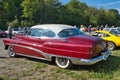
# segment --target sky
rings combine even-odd
[[[102,7],[107,10],[110,9],[115,9],[119,11],[120,14],[120,0],[79,0],[80,2],[84,2],[85,3],[89,6],[95,7],[99,9],[100,8]],[[68,3],[70,0],[58,0],[64,4]]]

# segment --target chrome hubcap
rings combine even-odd
[[[60,65],[65,66],[67,64],[68,60],[69,59],[62,58],[58,58],[58,61]]]
[[[110,42],[109,44],[108,42],[108,47],[110,50],[114,49],[114,44]]]
[[[9,56],[14,57],[15,55],[15,54],[12,47],[10,45],[9,49],[9,53],[8,51],[9,55]]]

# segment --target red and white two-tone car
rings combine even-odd
[[[5,49],[8,49],[8,53],[10,57],[14,57],[17,55],[27,56],[30,57],[42,59],[50,61],[55,61],[56,64],[61,68],[69,68],[73,65],[72,64],[89,65],[91,65],[103,60],[106,60],[110,54],[111,54],[109,50],[107,49],[106,44],[102,39],[95,37],[91,36],[87,36],[85,35],[76,28],[72,26],[68,25],[58,24],[44,24],[42,25],[36,25],[30,28],[30,29],[27,34],[23,35],[17,35],[10,39],[7,38],[2,41],[4,41]]]

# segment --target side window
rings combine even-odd
[[[30,31],[28,33],[29,36],[41,37],[41,33],[42,31],[43,30],[39,29],[35,28],[37,29],[30,29]]]
[[[35,34],[35,29],[30,29],[28,33],[29,36],[35,36],[36,32]]]
[[[77,35],[84,35],[83,31],[82,33],[78,28],[72,28],[68,29],[65,29],[59,32],[58,35],[58,36],[62,38],[69,37]]]
[[[117,31],[110,31],[110,33],[116,36],[118,36],[118,35]]]
[[[60,36],[58,37],[68,37],[68,32],[66,30],[62,30],[58,35]]]
[[[42,29],[34,28],[35,29],[30,29],[30,31],[28,33],[29,36],[42,37],[54,37],[55,35],[55,33],[50,30],[46,29]]]
[[[99,37],[102,37],[103,33],[99,32],[96,32],[95,35]]]
[[[55,35],[55,33],[50,30],[46,29],[45,28],[42,32],[42,35],[40,36],[47,37],[54,37]]]

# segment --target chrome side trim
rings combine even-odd
[[[44,58],[36,57],[38,58],[46,60],[51,61],[51,59],[48,54],[38,49],[30,47],[17,44],[13,44],[9,43],[7,44],[13,46],[18,46],[24,48],[32,50],[40,54],[46,58]],[[30,56],[28,55],[18,53],[18,55],[21,55]],[[32,55],[31,57],[33,57]]]
[[[33,56],[23,54],[19,53],[17,53],[17,55],[24,56],[32,58],[40,59],[50,61],[52,61],[44,58]]]

